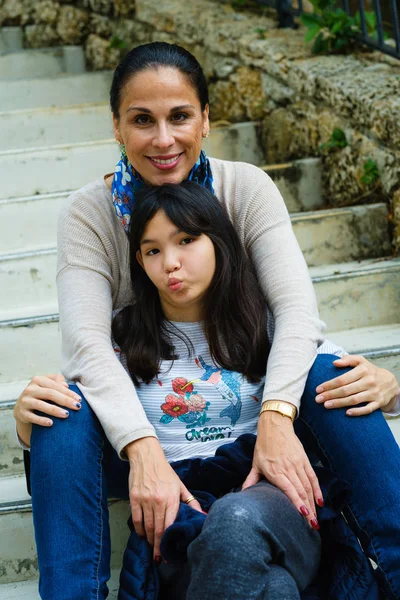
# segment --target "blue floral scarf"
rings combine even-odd
[[[116,213],[122,224],[128,234],[130,223],[132,210],[134,205],[137,192],[145,186],[140,174],[135,171],[128,159],[124,146],[121,146],[121,158],[115,168],[112,186],[112,198]],[[189,173],[188,180],[193,181],[205,187],[214,193],[213,184],[213,178],[209,160],[203,150],[202,150],[197,161]]]

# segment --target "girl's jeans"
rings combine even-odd
[[[107,598],[107,584],[110,574],[110,538],[108,520],[107,497],[128,498],[128,483],[129,465],[119,459],[109,444],[97,419],[84,401],[79,412],[71,411],[67,420],[55,420],[51,429],[33,426],[31,442],[31,479],[33,512],[40,573],[40,594],[44,600],[85,600]],[[378,564],[379,574],[387,595],[391,600],[400,599],[400,450],[380,411],[361,417],[347,417],[344,409],[328,410],[315,402],[315,390],[318,385],[343,373],[348,369],[337,369],[331,362],[338,357],[319,354],[309,374],[302,401],[300,415],[295,424],[296,432],[307,450],[316,454],[321,462],[351,484],[351,492],[345,516],[359,538],[366,554]]]

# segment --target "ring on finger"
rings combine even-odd
[[[191,504],[189,503],[195,500],[195,499],[196,498],[192,495],[188,497],[185,501],[186,504]]]

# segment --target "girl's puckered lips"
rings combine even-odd
[[[177,290],[181,288],[182,286],[182,281],[176,278],[170,278],[168,281],[168,286],[172,291]]]

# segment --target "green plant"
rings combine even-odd
[[[261,39],[266,39],[266,37],[267,29],[264,27],[255,27],[253,31],[258,34],[260,40]]]
[[[110,39],[109,43],[109,47],[118,49],[123,50],[127,48],[127,43],[121,38],[117,35],[113,35]]]
[[[325,143],[320,146],[320,150],[324,150],[325,148],[329,149],[344,148],[348,145],[347,139],[344,131],[339,128],[335,128],[332,133],[328,142]]]
[[[362,175],[360,179],[361,183],[368,186],[375,184],[379,180],[380,176],[379,170],[377,165],[375,161],[371,159],[367,159],[363,165],[363,171]]]
[[[342,8],[334,7],[330,0],[310,0],[315,12],[301,15],[300,20],[308,28],[304,38],[307,43],[313,40],[312,53],[321,53],[342,51],[349,47],[354,41],[354,37],[361,33],[361,21],[359,11],[353,16],[348,15]],[[377,37],[376,24],[376,16],[374,12],[364,11],[368,35],[372,37]]]

